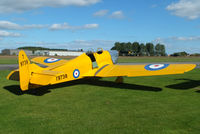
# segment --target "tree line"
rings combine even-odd
[[[53,50],[64,51],[68,51],[68,49],[54,49],[41,47],[27,46],[23,46],[25,47],[20,47],[16,49],[21,49],[34,51],[39,50]]]
[[[145,43],[147,44],[136,42],[132,42],[134,43],[128,42],[129,43],[121,42],[116,42],[112,48],[110,49],[112,50],[116,50],[118,51],[120,56],[166,56],[166,54],[165,45],[159,43],[155,45],[152,43]]]

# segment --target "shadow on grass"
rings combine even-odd
[[[168,88],[180,90],[185,90],[193,88],[200,86],[200,80],[196,80],[186,79],[175,79],[178,80],[184,80],[186,81],[181,83],[165,86]],[[200,91],[195,91],[198,92],[200,93]]]
[[[194,92],[200,93],[200,90],[198,90]]]
[[[54,85],[45,86],[34,89],[31,89],[27,91],[21,91],[19,85],[17,85],[5,86],[4,89],[5,89],[12,93],[16,95],[31,94],[29,95],[41,96],[43,95],[51,92],[51,89],[54,89],[63,87],[67,87],[75,85],[92,85],[97,86],[108,87],[117,88],[125,90],[136,90],[149,91],[153,91],[157,92],[158,91],[162,91],[162,89],[157,87],[146,86],[133,84],[123,83],[116,83],[111,81],[107,81],[97,80],[86,78],[88,79],[83,79],[67,82]]]

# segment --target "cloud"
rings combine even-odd
[[[96,12],[92,15],[98,17],[102,17],[106,15],[107,15],[108,11],[109,10],[101,10]]]
[[[71,42],[65,43],[67,44],[65,45],[72,46],[75,48],[73,49],[78,48],[83,48],[84,50],[87,49],[92,49],[96,50],[98,48],[110,49],[114,44],[115,41],[107,40],[76,40]]]
[[[168,53],[172,53],[176,52],[185,51],[191,53],[199,53],[200,45],[199,46],[200,36],[193,36],[183,37],[179,37],[173,36],[175,37],[162,38],[158,38],[153,41],[152,42],[156,44],[156,43],[160,43],[165,45]]]
[[[0,13],[5,13],[18,12],[22,12],[26,11],[43,7],[55,7],[72,6],[86,6],[90,5],[95,4],[101,1],[102,0],[1,0],[0,3]]]
[[[110,18],[119,19],[123,19],[124,17],[124,15],[122,11],[114,11],[116,12],[112,12],[112,15],[111,13]]]
[[[0,37],[20,37],[22,35],[18,33],[7,32],[7,31],[0,30]]]
[[[181,41],[200,41],[200,36],[192,36],[188,37],[170,37],[174,40]]]
[[[72,26],[67,23],[62,23],[64,24],[53,24],[48,28],[51,30],[78,30],[91,29],[95,29],[99,27],[99,25],[97,24],[86,24],[82,26]]]
[[[95,29],[99,27],[99,25],[97,24],[86,24],[82,26],[74,26],[67,24],[69,23],[57,24],[52,24],[51,26],[47,25],[36,24],[26,25],[21,25],[8,21],[0,21],[0,29],[7,30],[21,30],[32,29],[36,29],[49,28],[51,30],[78,30],[91,29]]]
[[[47,25],[38,25],[34,24],[30,25],[21,25],[8,21],[0,21],[0,29],[13,30],[17,30],[32,29],[38,29],[47,27]]]
[[[152,42],[159,43],[174,42],[180,42],[182,41],[187,42],[185,41],[189,42],[196,41],[200,41],[200,36],[195,36],[181,37],[182,36],[178,37],[174,36],[175,37],[161,38],[157,38]]]
[[[166,7],[166,9],[172,12],[172,14],[176,15],[177,16],[186,18],[191,19],[191,20],[196,19],[200,17],[200,1],[198,0],[179,0],[178,2],[174,3],[171,4]]]
[[[98,40],[76,40],[69,42],[50,42],[44,41],[28,42],[18,42],[20,41],[11,43],[9,44],[16,44],[11,46],[13,46],[18,47],[23,46],[28,44],[32,46],[37,46],[53,48],[63,48],[71,50],[84,49],[86,51],[90,49],[97,50],[97,48],[102,48],[106,50],[110,50],[114,45],[114,43],[117,41],[107,40],[102,40],[96,39]],[[10,46],[5,46],[8,47]]]

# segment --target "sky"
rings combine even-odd
[[[191,53],[200,53],[200,0],[33,0],[0,0],[0,50],[5,49],[12,49],[24,46],[38,46],[52,48],[60,48],[74,50],[74,49],[95,50],[98,48],[102,48],[108,50],[113,46],[115,42],[132,42],[137,41],[141,43],[153,42],[154,44],[159,43],[165,44],[167,53],[170,53],[184,51]]]

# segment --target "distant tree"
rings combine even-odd
[[[160,44],[156,44],[155,49],[155,55],[157,56],[161,56],[161,45]]]
[[[123,43],[120,43],[120,51],[127,51],[127,47],[125,42],[121,42]]]
[[[134,56],[137,56],[139,53],[140,46],[138,42],[133,42],[132,45],[131,49],[133,52]]]
[[[146,43],[146,45],[142,43],[140,44],[137,42],[129,43],[131,42],[125,43],[126,42],[119,43],[121,42],[116,42],[112,48],[110,49],[113,50],[117,50],[119,53],[119,55],[123,55],[136,56],[152,56],[156,55],[161,56],[165,56],[166,54],[165,50],[165,46],[162,44],[157,44],[154,48],[154,44],[152,43]]]
[[[179,56],[188,56],[189,54],[184,51],[182,52],[177,52],[170,55],[171,56],[176,56],[174,57]]]
[[[34,51],[39,50],[50,50],[63,51],[67,51],[69,49],[53,49],[41,47],[25,46],[27,47],[20,47],[16,49],[21,49]]]
[[[147,52],[146,47],[142,42],[140,45],[140,50],[139,48],[140,52],[139,50],[139,56],[146,56],[147,54],[146,50]]]
[[[131,42],[127,42],[129,43],[126,43],[126,47],[127,51],[131,51],[131,46],[132,46]]]
[[[121,43],[119,42],[117,42],[113,45],[115,46],[111,48],[111,50],[115,50],[120,51],[121,49]]]
[[[110,49],[113,50],[117,50],[119,53],[119,55],[125,55],[123,56],[127,55],[128,52],[127,48],[126,43],[122,42],[124,43],[117,42],[113,45],[115,46]]]
[[[200,56],[200,53],[194,53],[189,56]]]
[[[165,45],[162,44],[160,45],[161,49],[161,56],[166,56],[167,55],[166,52]]]
[[[146,43],[146,47],[148,56],[154,56],[155,52],[154,51],[154,44],[152,43]]]

